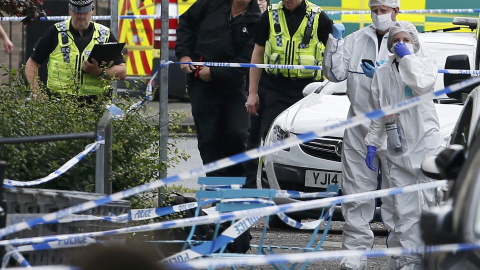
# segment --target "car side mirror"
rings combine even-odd
[[[470,64],[468,55],[453,55],[447,57],[445,65],[445,69],[469,70],[470,70]],[[470,74],[444,74],[444,85],[445,87],[467,80],[473,76]],[[462,93],[469,93],[479,84],[474,84],[463,89],[452,93],[447,94],[448,97],[453,98],[460,100],[462,99]]]
[[[421,234],[425,244],[428,245],[438,245],[443,244],[456,243],[456,237],[453,231],[452,226],[453,216],[452,218],[453,210],[452,206],[448,205],[439,206],[433,207],[426,211],[422,211],[420,222]]]
[[[424,175],[430,178],[438,180],[448,179],[449,180],[455,180],[459,173],[465,160],[464,147],[460,145],[452,145],[442,151],[438,156],[432,156],[424,160],[421,165],[421,170]]]
[[[443,179],[454,180],[456,179],[465,161],[465,153],[463,145],[451,145],[440,153],[435,160],[436,167],[438,168]]]
[[[320,90],[325,86],[325,82],[314,82],[305,86],[305,87],[302,92],[304,97],[305,96],[306,96],[320,89]]]
[[[421,170],[424,175],[430,178],[437,180],[441,180],[445,179],[442,177],[442,175],[435,162],[435,159],[438,157],[436,156],[431,156],[424,160],[421,165]]]

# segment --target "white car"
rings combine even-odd
[[[338,130],[336,133],[288,148],[263,157],[259,165],[257,177],[257,183],[258,187],[309,192],[324,191],[328,184],[338,185],[342,176],[341,167],[341,157],[343,130]],[[346,119],[350,103],[345,93],[346,89],[346,81],[338,83],[326,81],[311,84],[304,89],[304,94],[309,92],[307,96],[280,114],[272,124],[264,143],[268,145],[274,142],[316,130],[323,126],[337,123]],[[470,67],[474,67],[478,60],[475,53],[477,41],[474,33],[460,32],[431,32],[420,34],[421,40],[428,45],[432,57],[436,58],[440,70],[444,69],[447,56],[468,54]],[[444,145],[447,145],[460,113],[463,107],[461,102],[450,103],[451,99],[445,97],[437,100],[436,107],[440,122],[441,133],[444,138]],[[436,91],[444,88],[444,74],[439,74],[436,86]],[[277,204],[293,202],[293,199],[284,198],[276,200]],[[308,216],[308,213],[302,213],[302,217]]]

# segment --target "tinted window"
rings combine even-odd
[[[473,99],[469,98],[466,103],[463,110],[460,118],[456,126],[452,135],[451,142],[451,144],[458,144],[462,145],[467,149],[467,145],[469,133],[471,127],[470,126],[472,116],[473,104]]]

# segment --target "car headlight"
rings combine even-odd
[[[275,141],[278,141],[287,139],[290,137],[290,133],[287,129],[283,128],[279,125],[274,125],[273,128],[273,134]]]
[[[290,136],[290,132],[288,129],[277,123],[273,123],[275,124],[270,129],[265,141],[265,145],[268,145],[276,142],[285,140],[289,138]],[[288,151],[291,149],[289,148],[285,148],[284,151]]]

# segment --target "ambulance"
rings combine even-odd
[[[161,19],[119,19],[118,42],[125,42],[124,57],[126,61],[127,77],[125,81],[118,81],[118,91],[120,94],[127,91],[132,94],[144,94],[145,89],[147,84],[159,66],[160,60],[160,53]],[[161,4],[162,0],[119,0],[118,5],[119,15],[161,15]],[[168,36],[169,54],[169,60],[176,61],[175,52],[176,31],[178,23],[178,16],[187,10],[196,0],[169,0],[169,32]],[[173,98],[183,100],[188,99],[185,81],[186,77],[185,73],[181,71],[179,65],[169,65],[168,92],[169,98]],[[158,77],[152,83],[155,88],[158,81]],[[156,96],[158,99],[158,90]]]

